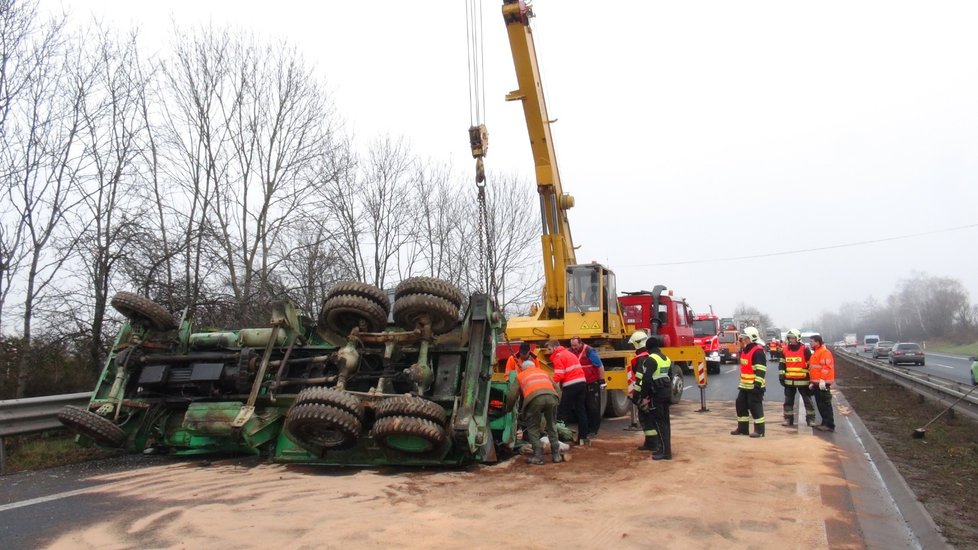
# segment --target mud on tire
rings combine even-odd
[[[69,405],[62,408],[57,416],[60,422],[74,431],[91,439],[99,445],[114,448],[121,448],[126,441],[127,435],[121,428],[108,419],[86,409]]]
[[[448,417],[442,406],[432,401],[423,398],[406,395],[387,398],[380,402],[376,409],[376,416],[380,418],[394,416],[403,416],[419,418],[430,421],[440,426],[445,426]]]
[[[371,300],[362,296],[350,295],[338,295],[327,299],[323,304],[320,314],[319,323],[328,329],[343,335],[349,334],[354,327],[366,332],[379,332],[386,327],[387,314],[382,307]]]
[[[425,315],[431,322],[431,329],[434,334],[439,334],[450,331],[459,322],[459,307],[444,298],[425,294],[411,294],[395,300],[393,308],[393,316],[395,323],[407,330],[412,330]]]
[[[110,302],[113,308],[130,320],[147,322],[151,328],[160,331],[168,331],[176,328],[176,324],[172,316],[165,308],[142,296],[130,292],[120,291],[114,295]]]
[[[292,406],[287,414],[284,429],[288,437],[307,450],[319,455],[323,450],[337,450],[352,447],[357,443],[362,426],[360,421],[353,413],[320,403],[306,403]]]
[[[414,294],[426,294],[442,298],[456,306],[456,308],[461,307],[464,298],[462,292],[454,285],[444,280],[436,278],[419,276],[406,279],[397,285],[395,292],[395,301],[403,297]]]
[[[363,407],[361,401],[355,396],[345,392],[331,388],[319,387],[312,387],[301,390],[293,402],[293,407],[303,404],[314,403],[330,406],[353,414],[358,420],[362,420],[363,416]]]
[[[336,282],[326,296],[327,300],[335,296],[346,295],[360,296],[369,300],[380,306],[383,310],[385,314],[389,313],[391,304],[386,292],[376,286],[351,280],[344,280]]]
[[[381,445],[392,450],[416,454],[426,453],[439,448],[446,443],[447,437],[445,429],[431,421],[419,418],[402,416],[388,416],[376,421],[370,435]]]

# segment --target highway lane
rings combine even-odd
[[[972,384],[970,372],[972,362],[970,357],[932,352],[925,352],[926,361],[924,366],[904,365],[899,366],[918,372],[924,372],[928,374],[962,383]],[[859,355],[866,358],[871,358],[870,354],[860,351]],[[888,363],[885,359],[875,359],[882,364]]]

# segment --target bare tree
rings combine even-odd
[[[43,23],[24,45],[29,62],[23,69],[31,71],[28,81],[12,105],[7,129],[5,155],[5,189],[27,245],[22,264],[9,268],[20,271],[23,316],[22,327],[25,349],[30,349],[34,313],[45,297],[49,286],[55,279],[75,248],[76,240],[69,238],[59,242],[65,235],[64,226],[69,214],[79,201],[78,176],[84,170],[87,159],[79,141],[85,124],[81,112],[92,85],[91,72],[67,70],[80,65],[79,49],[66,46],[71,37],[64,32],[64,19]],[[25,353],[19,367],[17,395],[22,395],[27,384],[29,359]]]
[[[145,121],[141,114],[140,100],[146,80],[141,73],[135,34],[120,39],[97,25],[85,33],[90,47],[87,57],[75,71],[91,71],[95,77],[88,99],[81,106],[84,131],[80,137],[92,166],[80,180],[84,187],[82,207],[78,209],[75,236],[79,239],[80,267],[84,272],[91,313],[88,353],[89,367],[96,370],[102,362],[103,329],[110,288],[117,262],[126,255],[140,231],[139,226],[146,216],[142,201],[135,200],[135,192],[141,179],[137,165],[145,137]]]
[[[382,288],[398,252],[412,238],[409,221],[414,214],[411,207],[409,191],[417,174],[416,165],[417,160],[411,155],[403,139],[392,139],[389,135],[377,140],[370,146],[365,163],[361,165],[362,171],[362,185],[358,186],[358,197],[361,203],[367,238],[371,239],[370,269],[363,269],[372,284]]]

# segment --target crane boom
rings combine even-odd
[[[533,16],[532,9],[521,0],[504,0],[502,11],[510,43],[519,88],[507,94],[506,101],[522,101],[535,168],[540,203],[542,230],[541,241],[544,261],[545,281],[543,312],[545,318],[559,317],[565,308],[566,267],[576,263],[573,241],[566,211],[574,205],[573,197],[563,192],[561,184],[542,85],[529,18]]]

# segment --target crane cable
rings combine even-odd
[[[495,275],[495,258],[490,219],[486,195],[484,166],[483,159],[487,146],[487,135],[484,124],[485,98],[483,70],[484,64],[482,5],[481,0],[467,0],[466,7],[469,92],[470,126],[470,144],[473,149],[473,156],[477,159],[476,168],[476,178],[478,207],[479,271],[478,275],[480,288],[492,294],[498,305],[498,287]]]

